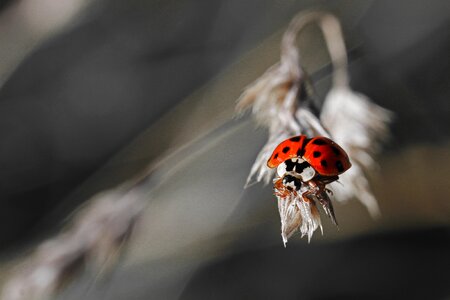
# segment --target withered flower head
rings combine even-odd
[[[373,166],[373,156],[379,148],[378,144],[388,133],[388,124],[391,118],[391,113],[373,103],[365,96],[355,92],[350,87],[348,81],[346,51],[339,22],[336,17],[329,13],[318,11],[299,13],[291,22],[282,39],[280,61],[270,68],[258,79],[245,89],[237,104],[237,110],[241,115],[244,110],[250,110],[258,125],[268,128],[269,134],[268,140],[256,158],[247,180],[246,186],[255,182],[269,183],[275,173],[265,165],[275,147],[282,141],[291,136],[304,134],[310,137],[318,135],[330,137],[347,151],[353,166],[339,178],[339,183],[331,183],[330,188],[339,202],[355,197],[359,199],[368,209],[373,216],[378,214],[378,205],[371,191],[363,170]],[[300,57],[295,42],[298,34],[308,23],[316,23],[322,31],[329,51],[333,67],[332,87],[326,98],[318,116],[314,114],[300,96],[301,89],[305,87],[307,75],[300,65]],[[275,189],[282,225],[282,235],[284,244],[297,230],[310,239],[314,231],[321,225],[316,203],[320,203],[333,220],[331,203],[325,191],[317,192],[313,198],[302,197],[300,193],[284,190],[275,184]],[[303,192],[310,191],[311,187],[305,184]],[[274,182],[280,181],[277,177]]]

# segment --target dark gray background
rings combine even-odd
[[[55,215],[54,210],[65,198],[115,153],[176,104],[287,22],[300,9],[315,4],[332,10],[352,5],[352,1],[133,1],[111,1],[99,2],[72,28],[46,42],[23,62],[0,90],[0,136],[2,140],[0,151],[0,244],[3,251],[36,238],[41,232],[58,225],[67,215]],[[194,277],[182,297],[186,299],[222,298],[345,299],[377,299],[382,298],[441,299],[450,293],[449,227],[435,229],[389,233],[317,246],[305,246],[303,257],[295,258],[296,248],[271,248],[240,253],[208,266]],[[449,137],[450,59],[450,1],[396,1],[382,0],[371,2],[358,19],[343,20],[346,35],[365,41],[357,50],[358,63],[352,69],[352,86],[396,113],[392,137],[386,152],[394,153],[414,144],[443,145]],[[341,263],[329,262],[334,256],[352,258]],[[333,269],[347,269],[348,275],[333,276]],[[317,81],[330,71],[326,68],[312,77]],[[323,271],[314,273],[304,271],[314,264]],[[372,274],[387,274],[384,278],[368,276]],[[80,203],[69,203],[68,207],[75,207]]]

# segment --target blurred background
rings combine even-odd
[[[0,204],[0,285],[7,280],[15,266],[32,253],[38,244],[63,230],[75,210],[96,194],[128,180],[170,153],[176,153],[158,167],[153,175],[158,181],[115,269],[100,279],[94,269],[86,268],[58,294],[59,299],[450,299],[450,146],[449,142],[450,120],[450,1],[388,0],[361,1],[351,0],[320,1],[316,0],[181,1],[107,0],[10,0],[0,2]],[[374,220],[357,200],[335,205],[339,231],[324,218],[324,236],[317,232],[310,244],[298,236],[290,240],[286,249],[282,245],[277,207],[270,187],[258,185],[242,189],[250,168],[268,134],[247,117],[233,119],[234,103],[244,88],[278,60],[281,34],[295,13],[308,8],[326,9],[336,14],[341,20],[349,54],[352,87],[395,113],[391,137],[378,159],[379,171],[368,174],[383,215]],[[320,101],[329,90],[331,67],[319,30],[311,25],[299,39],[303,65],[310,74]]]

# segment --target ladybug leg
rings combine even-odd
[[[326,190],[325,185],[321,180],[311,180],[307,182],[307,183],[309,187],[309,190],[303,193],[304,195],[309,196],[309,195],[318,196],[318,195]]]
[[[283,181],[283,177],[274,182],[274,188],[273,186],[274,192],[274,194],[278,197],[284,198],[288,197],[289,192],[287,188],[284,186]]]
[[[281,189],[283,186],[283,178],[280,178],[274,182],[274,189]]]
[[[307,197],[305,198],[310,198],[310,196],[315,196],[317,193],[318,192],[315,187],[312,187],[312,189],[309,189],[309,190],[302,193],[302,196],[303,198]],[[311,187],[311,184],[308,185]]]
[[[339,178],[339,176],[321,176],[316,178],[317,180],[318,181],[324,185],[323,190],[324,190],[331,195],[333,195],[333,191],[325,187],[325,185],[326,185],[333,182],[337,181]]]

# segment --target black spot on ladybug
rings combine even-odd
[[[302,182],[297,178],[293,176],[289,175],[286,175],[283,180],[283,184],[286,185],[290,183],[293,183],[295,187],[296,190],[300,190]]]
[[[283,180],[283,183],[294,181],[293,180],[294,177],[290,175],[286,175]]]
[[[343,172],[344,170],[344,168],[342,162],[338,160],[336,163],[336,167],[339,172]]]
[[[278,158],[278,154],[277,152],[274,156],[274,159],[277,159]]]
[[[296,164],[296,163],[291,160],[287,160],[285,161],[286,167],[286,171],[293,171]]]
[[[312,144],[319,145],[323,145],[327,144],[326,141],[325,141],[321,139],[315,139],[312,143]]]
[[[321,156],[321,152],[319,151],[314,151],[313,153],[313,157],[316,158],[320,157]]]
[[[295,172],[300,173],[302,173],[304,169],[310,166],[308,162],[305,161],[301,163],[296,163],[295,166]]]
[[[300,190],[301,186],[301,181],[299,179],[295,178],[294,182],[296,189],[296,190]]]
[[[294,142],[298,142],[300,140],[300,136],[298,136],[290,138],[290,141]]]
[[[340,155],[340,151],[337,147],[333,146],[331,146],[331,148],[333,152],[336,156]]]
[[[328,165],[326,160],[321,160],[320,163],[322,167],[327,167],[327,165]]]
[[[290,147],[284,147],[282,150],[282,152],[286,154],[290,149]]]
[[[311,139],[304,138],[306,139],[303,139],[302,143],[298,149],[297,152],[297,156],[299,157],[303,157],[305,153],[305,145],[309,143]]]

